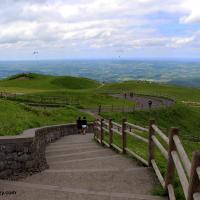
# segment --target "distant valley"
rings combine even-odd
[[[30,61],[0,61],[0,79],[6,78],[14,74],[32,72],[45,74],[58,75],[81,76],[97,80],[103,82],[117,82],[129,80],[144,80],[160,82],[164,82],[177,85],[182,85],[190,87],[200,87],[200,61],[179,61],[143,60],[123,60],[118,59],[114,60],[46,60],[40,61],[36,60]]]

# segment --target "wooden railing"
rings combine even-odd
[[[94,138],[100,143],[107,146],[115,149],[121,153],[128,154],[134,157],[140,161],[145,165],[153,168],[163,188],[167,190],[169,195],[169,200],[175,200],[176,198],[174,190],[175,171],[177,171],[178,177],[180,181],[184,194],[186,200],[200,200],[200,151],[194,152],[193,154],[192,163],[191,163],[179,137],[179,130],[176,128],[171,128],[168,138],[155,124],[155,120],[150,120],[149,128],[145,128],[140,126],[129,123],[124,119],[121,125],[111,120],[97,119],[94,126],[95,128]],[[127,146],[127,135],[131,136],[135,139],[147,144],[148,146],[148,160],[146,160],[142,157],[136,153]],[[155,152],[156,148],[157,148],[166,160],[167,168],[166,172],[163,177],[156,160]],[[121,139],[121,145],[119,146],[114,143],[114,134],[120,135]],[[104,133],[108,134],[109,139],[105,140]],[[143,137],[140,133],[146,133],[148,137]]]
[[[56,106],[60,107],[68,105],[80,105],[79,99],[75,97],[75,98],[67,96],[47,96],[31,95],[17,94],[5,92],[0,92],[0,98],[10,100],[19,102],[27,104],[33,106],[42,106],[46,107],[51,106]]]
[[[135,111],[135,107],[134,105],[132,106],[125,105],[123,106],[107,105],[99,105],[98,108],[98,112],[99,116],[102,112],[133,112]]]

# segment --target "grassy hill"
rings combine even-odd
[[[79,78],[63,76],[52,76],[36,74],[20,74],[11,77],[5,80],[0,80],[0,90],[5,90],[9,88],[15,88],[16,91],[24,89],[31,93],[21,97],[24,98],[29,98],[32,94],[36,98],[36,102],[40,101],[41,98],[50,97],[57,97],[67,99],[69,103],[78,102],[77,108],[96,108],[100,105],[128,106],[133,107],[135,103],[128,101],[112,97],[107,94],[112,93],[116,93],[132,91],[138,94],[143,94],[169,97],[177,100],[178,104],[171,108],[155,110],[150,113],[147,111],[139,111],[127,114],[125,113],[105,113],[104,117],[112,117],[118,121],[125,117],[130,121],[142,125],[148,124],[148,119],[151,117],[155,118],[162,129],[169,129],[170,126],[176,126],[180,127],[184,135],[188,134],[200,136],[200,126],[198,122],[200,119],[200,109],[190,107],[181,103],[183,101],[193,101],[200,102],[200,89],[175,86],[166,84],[143,81],[127,81],[119,83],[111,83],[102,85],[95,81],[85,78]]]
[[[196,88],[182,87],[168,84],[151,82],[145,81],[124,81],[126,82],[116,83],[112,83],[104,85],[103,87],[99,89],[102,92],[125,92],[130,91],[134,92],[138,94],[144,94],[149,95],[162,96],[178,100],[179,101],[196,101],[200,102],[200,89]]]
[[[18,92],[16,91],[28,93],[40,91],[59,90],[65,90],[70,89],[77,90],[97,88],[97,87],[101,85],[97,82],[93,80],[85,78],[79,77],[75,77],[59,76],[59,77],[47,75],[35,74],[29,73],[31,74],[19,74],[6,79],[0,81],[0,89],[4,89],[5,91],[9,91],[14,92],[12,91]]]
[[[51,98],[53,99],[58,97],[67,100],[68,98],[68,103],[72,105],[74,102],[78,102],[78,105],[69,106],[62,108],[46,109],[40,108],[35,108],[23,105],[18,102],[6,100],[0,100],[0,135],[12,135],[21,133],[25,129],[36,127],[70,122],[74,122],[78,116],[86,115],[89,120],[93,120],[93,117],[80,112],[78,108],[96,108],[100,105],[128,106],[133,107],[135,103],[122,99],[120,99],[109,96],[110,93],[133,92],[137,94],[142,94],[154,96],[161,96],[171,98],[176,100],[176,104],[169,108],[161,108],[156,110],[146,111],[135,111],[131,113],[121,113],[123,112],[114,113],[110,112],[102,113],[102,116],[106,118],[112,118],[114,121],[121,122],[123,118],[126,118],[129,122],[143,126],[148,126],[148,122],[150,118],[154,118],[161,129],[167,134],[171,126],[175,126],[180,128],[180,136],[182,137],[184,146],[191,158],[191,155],[194,150],[199,149],[199,143],[195,143],[186,137],[189,136],[200,136],[200,108],[196,107],[194,108],[184,104],[183,101],[189,101],[200,102],[200,89],[196,88],[183,87],[160,83],[155,83],[144,81],[128,81],[117,83],[101,84],[93,80],[85,78],[81,78],[62,76],[57,77],[53,76],[34,74],[20,74],[0,81],[0,91],[16,92],[22,92],[27,94],[18,97],[20,98],[35,99],[31,101],[39,102],[44,98]],[[147,158],[147,146],[129,137],[129,147],[145,158]],[[159,163],[163,173],[166,171],[165,161],[158,154]],[[178,199],[183,199],[183,193],[181,190],[176,179],[176,192],[178,195]],[[121,140],[116,137],[116,141],[121,146]],[[162,193],[163,191],[159,188],[156,193]]]
[[[22,133],[24,129],[25,130],[31,128],[44,126],[48,125],[52,125],[75,122],[78,116],[86,116],[89,120],[93,120],[93,117],[81,112],[77,109],[72,107],[59,108],[55,109],[50,109],[34,108],[6,100],[0,100],[0,136],[7,135],[16,135]]]

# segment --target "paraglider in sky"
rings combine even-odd
[[[35,55],[40,53],[38,51],[34,51],[33,54]]]

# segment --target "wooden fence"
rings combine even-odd
[[[178,177],[182,186],[184,194],[186,200],[200,200],[200,151],[195,152],[193,153],[192,164],[190,161],[186,153],[179,137],[179,130],[176,128],[171,128],[168,138],[156,125],[154,120],[150,120],[149,128],[140,127],[140,126],[129,123],[125,120],[123,120],[121,125],[111,120],[97,119],[95,122],[95,129],[94,138],[100,143],[107,146],[115,149],[124,154],[129,154],[134,157],[140,161],[145,165],[153,168],[163,188],[167,190],[169,195],[169,200],[175,200],[176,198],[174,190],[174,185],[175,171],[177,171]],[[130,135],[136,139],[142,141],[148,145],[148,160],[146,160],[137,154],[127,147],[127,135]],[[163,176],[156,161],[155,152],[155,148],[158,148],[166,160],[167,167],[167,171]],[[114,134],[118,134],[121,138],[121,144],[122,148],[118,146],[113,142],[113,138]],[[109,142],[106,142],[104,135],[106,132],[109,136]],[[148,139],[141,136],[140,132],[148,134]]]
[[[30,95],[23,95],[11,93],[4,92],[0,92],[0,98],[6,99],[10,100],[24,103],[29,105],[32,106],[57,107],[63,107],[67,105],[73,105],[77,106],[80,105],[78,98],[73,98],[69,96],[48,96]]]
[[[104,112],[134,112],[135,110],[135,106],[129,106],[125,105],[123,106],[107,105],[99,105],[98,108],[98,113],[99,115]]]

